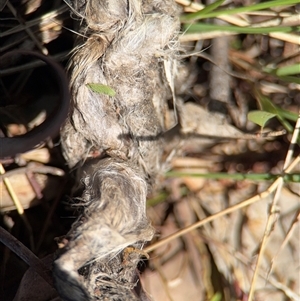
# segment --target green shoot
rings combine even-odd
[[[267,112],[268,111],[262,111],[256,110],[254,111],[250,111],[247,116],[249,121],[251,121],[256,124],[260,126],[262,131],[264,127],[267,122],[271,119],[276,116],[276,114]]]

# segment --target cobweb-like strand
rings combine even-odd
[[[146,217],[146,197],[154,183],[160,170],[163,145],[162,134],[165,130],[164,117],[168,98],[172,97],[170,78],[175,77],[176,65],[177,41],[179,26],[178,12],[174,1],[152,1],[122,0],[92,1],[69,1],[72,11],[81,22],[80,32],[87,38],[78,42],[70,63],[71,78],[72,108],[61,133],[63,153],[70,167],[76,167],[78,182],[84,182],[84,191],[81,197],[83,212],[65,238],[65,245],[59,257],[54,263],[54,276],[57,290],[64,300],[148,300],[147,296],[136,285],[138,281],[137,266],[144,243],[152,239],[154,231]],[[99,84],[108,86],[117,93],[113,96],[95,92],[88,84]],[[125,253],[128,246],[133,246],[135,251]]]

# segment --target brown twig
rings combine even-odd
[[[36,246],[36,252],[38,252],[42,244],[43,240],[44,239],[49,226],[54,213],[56,208],[59,203],[59,202],[61,199],[62,194],[65,187],[66,182],[67,184],[67,180],[65,177],[62,181],[61,185],[59,187],[55,198],[48,213],[42,229],[40,235],[39,239]]]
[[[270,214],[269,214],[261,244],[260,249],[256,263],[255,270],[252,278],[251,285],[249,293],[249,301],[252,301],[254,298],[256,279],[257,280],[260,267],[262,263],[263,257],[268,239],[274,228],[274,226],[278,218],[278,211],[277,204],[279,200],[284,182],[283,177],[280,177],[276,182],[278,181],[278,184],[276,188],[276,192],[273,199],[270,210]],[[300,111],[299,115],[288,150],[284,164],[283,169],[284,172],[288,173],[291,168],[292,164],[290,164],[293,155],[295,144],[296,144],[300,129]],[[272,269],[272,265],[269,270],[269,274]]]

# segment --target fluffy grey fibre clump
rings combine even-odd
[[[84,182],[84,191],[82,197],[83,212],[65,238],[65,245],[60,256],[54,263],[54,276],[57,288],[63,300],[149,300],[145,293],[136,289],[137,279],[136,268],[143,244],[152,239],[154,232],[146,216],[146,198],[160,170],[162,153],[162,134],[165,129],[164,117],[168,98],[172,97],[172,82],[175,75],[179,22],[176,4],[173,0],[91,0],[87,1],[68,1],[73,13],[80,22],[80,33],[82,37],[74,50],[70,65],[71,77],[72,109],[61,133],[63,153],[70,167],[77,167],[78,180]],[[116,92],[114,96],[94,92],[88,84],[99,84],[108,86]],[[131,255],[124,255],[130,245],[135,248]]]

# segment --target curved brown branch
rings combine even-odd
[[[41,54],[31,51],[17,50],[5,54],[0,57],[1,60],[6,59],[10,56],[15,55],[27,55],[36,57],[43,61],[50,66],[56,75],[58,84],[61,101],[57,104],[56,108],[44,122],[26,134],[14,137],[0,137],[0,158],[11,157],[30,150],[49,137],[54,137],[59,131],[62,124],[66,118],[69,110],[70,96],[67,77],[61,66],[52,59]]]

